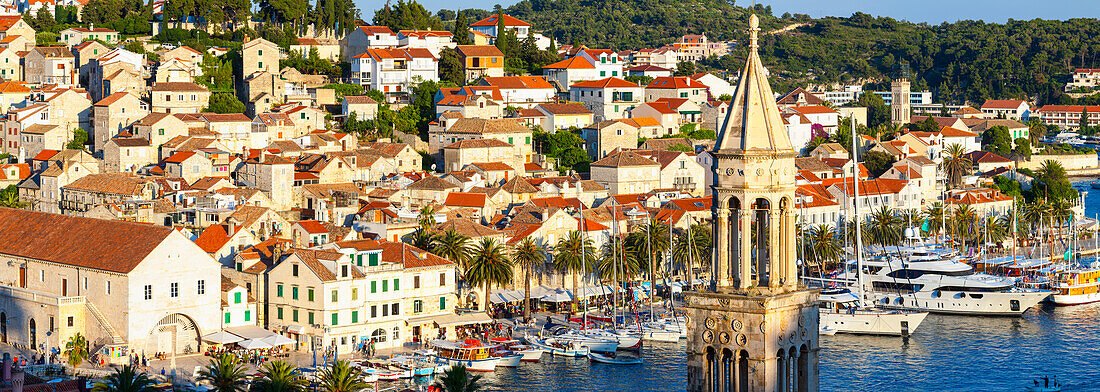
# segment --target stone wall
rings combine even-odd
[[[1064,169],[1069,170],[1089,169],[1098,167],[1098,154],[1077,154],[1075,155],[1032,155],[1029,161],[1019,162],[1019,168],[1025,168],[1033,170],[1038,170],[1048,160],[1053,160],[1061,163]]]

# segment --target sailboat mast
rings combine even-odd
[[[861,233],[861,227],[858,198],[859,194],[859,182],[860,178],[858,154],[857,141],[857,131],[855,126],[854,117],[850,114],[850,125],[852,137],[853,171],[853,211],[855,223],[855,237],[854,252],[856,260],[857,272],[857,289],[859,300],[861,305],[864,297],[863,288],[861,249],[862,244]]]
[[[1017,226],[1016,203],[1016,199],[1013,195],[1012,214],[1012,234],[1013,238],[1012,247],[1012,259],[1014,263],[1016,259],[1017,241]]]
[[[583,216],[584,207],[584,203],[578,200],[580,205],[580,226],[582,243],[581,252],[582,268],[584,271],[584,275],[582,275],[582,282],[583,284],[588,274],[587,268],[587,264],[585,260],[587,241],[586,233],[587,229],[584,214]],[[588,308],[587,303],[587,295],[584,299],[584,307],[582,315],[582,330],[587,330],[587,312]],[[578,292],[574,293],[574,296],[578,296],[580,290],[577,289]],[[578,298],[578,304],[579,303],[580,298]]]

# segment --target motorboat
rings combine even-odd
[[[526,336],[525,339],[529,344],[553,355],[568,357],[582,357],[587,355],[590,351],[588,347],[585,347],[574,341],[560,341],[556,338],[551,338],[541,339],[537,337]]]
[[[599,353],[589,353],[587,356],[591,362],[619,365],[629,365],[642,364],[643,360],[639,357],[627,356],[622,356]]]
[[[1075,305],[1091,303],[1100,301],[1100,262],[1094,262],[1091,266],[1066,269],[1057,273],[1051,277],[1051,287],[1054,292],[1051,298],[1052,302],[1057,305]]]
[[[434,358],[430,357],[415,355],[399,355],[390,358],[390,361],[397,365],[397,367],[407,370],[412,377],[419,377],[430,376],[436,373],[436,366]]]
[[[412,376],[411,372],[406,369],[399,369],[391,367],[388,361],[367,360],[363,362],[361,366],[364,376],[373,376],[376,381],[396,381],[402,378],[411,378]]]
[[[680,338],[680,332],[666,330],[663,324],[660,325],[656,324],[644,323],[641,325],[634,325],[626,327],[620,331],[639,335],[644,340],[662,342],[677,342]]]
[[[430,341],[430,345],[438,351],[433,357],[438,361],[452,366],[457,365],[464,365],[468,370],[475,371],[493,371],[501,360],[501,357],[494,357],[490,355],[490,348],[477,340],[471,339],[467,339],[462,342],[458,342],[443,340],[434,340]]]
[[[519,340],[501,337],[491,339],[491,343],[497,345],[505,347],[511,352],[521,356],[520,361],[525,362],[538,362],[545,352],[541,349],[533,346],[523,344]],[[501,366],[507,366],[502,363]]]
[[[612,330],[594,329],[581,331],[586,336],[593,338],[608,340],[614,340],[618,342],[617,350],[640,350],[642,346],[642,340],[640,336],[628,333],[616,332]]]
[[[833,288],[823,290],[820,295],[821,300],[819,314],[821,327],[830,329],[832,334],[841,333],[877,335],[891,335],[902,336],[913,332],[923,321],[929,313],[922,311],[892,310],[862,305],[859,297],[848,288]]]
[[[823,324],[819,326],[819,335],[822,336],[831,336],[836,334],[837,330],[826,325]]]
[[[562,334],[556,336],[557,340],[563,342],[571,342],[587,348],[591,351],[600,352],[613,352],[617,350],[619,344],[617,339],[611,339],[591,337],[574,330],[570,330]]]
[[[907,258],[902,255],[888,255],[871,259],[863,263],[863,274],[867,287],[862,291],[866,303],[882,308],[924,311],[939,313],[979,315],[1020,315],[1051,295],[1051,291],[1016,287],[1014,278],[996,276],[974,272],[973,267],[957,260],[932,258],[917,260]],[[847,267],[837,278],[849,282],[858,282],[856,263],[848,263]]]

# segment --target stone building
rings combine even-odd
[[[688,391],[818,391],[818,291],[799,286],[796,268],[795,221],[794,207],[797,172],[794,161],[797,155],[782,125],[780,114],[757,51],[758,18],[750,16],[749,56],[724,126],[720,131],[714,151],[713,223],[716,237],[712,282],[709,290],[685,293],[688,333]]]

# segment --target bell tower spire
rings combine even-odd
[[[819,292],[798,286],[794,206],[796,169],[794,162],[797,152],[793,149],[759,54],[759,17],[751,15],[748,22],[749,52],[733,99],[712,154],[712,217],[714,244],[711,290],[685,293],[688,333],[688,392],[736,391],[784,391],[817,392],[818,314],[816,304]]]

